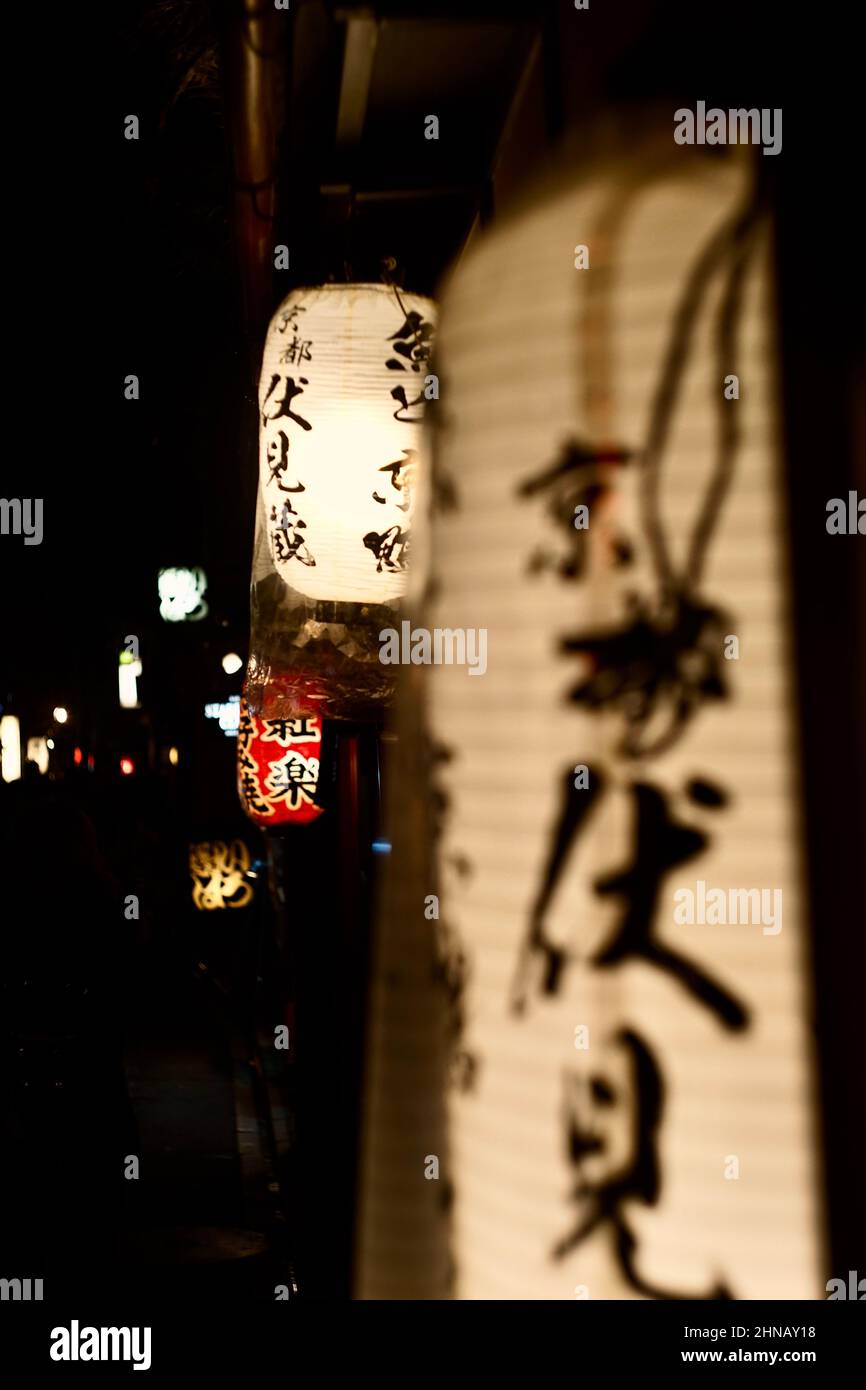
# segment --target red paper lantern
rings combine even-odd
[[[316,819],[324,809],[315,802],[319,779],[322,736],[322,719],[316,714],[297,715],[290,718],[266,719],[253,716],[242,698],[238,739],[238,791],[244,811],[253,822],[263,828],[287,824],[306,824]]]

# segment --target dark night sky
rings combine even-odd
[[[67,92],[74,121],[55,112],[43,139],[54,152],[48,189],[40,182],[24,255],[29,264],[44,262],[45,304],[22,325],[27,350],[14,361],[12,398],[32,403],[26,415],[40,425],[22,432],[19,450],[4,466],[3,495],[44,497],[44,541],[38,548],[4,537],[4,630],[0,700],[11,694],[18,708],[32,712],[61,701],[80,708],[94,690],[115,697],[116,644],[128,632],[155,643],[168,640],[158,617],[156,571],[164,564],[201,564],[208,571],[213,618],[228,620],[233,645],[244,642],[253,518],[255,416],[242,415],[250,390],[238,324],[227,216],[227,185],[220,91],[205,47],[197,79],[187,66],[202,45],[191,21],[178,36],[153,17],[160,7],[127,5],[125,33],[109,36],[114,61],[106,67],[103,45],[59,68],[54,90]],[[143,137],[138,143],[122,139],[123,116],[132,110],[141,117]],[[123,378],[132,371],[141,377],[141,401],[123,400]],[[205,638],[204,623],[187,641]],[[152,12],[142,28],[135,12]],[[185,6],[193,16],[206,6]]]

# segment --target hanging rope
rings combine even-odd
[[[693,268],[677,307],[662,373],[653,404],[643,464],[642,493],[647,538],[658,578],[665,593],[695,589],[700,579],[708,545],[733,475],[733,466],[740,437],[738,411],[731,410],[723,395],[720,400],[720,434],[715,467],[689,547],[688,558],[682,577],[676,574],[665,536],[658,503],[663,454],[688,361],[693,333],[710,284],[719,268],[730,260],[718,322],[715,363],[723,376],[734,371],[742,287],[748,259],[765,205],[759,189],[736,215],[713,237]]]

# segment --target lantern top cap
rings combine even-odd
[[[428,296],[421,295],[404,287],[389,285],[379,282],[328,282],[317,285],[304,285],[296,286],[285,294],[274,311],[272,317],[279,313],[289,301],[308,296],[317,296],[329,293],[339,296],[352,296],[363,293],[371,293],[399,303],[400,299],[410,299],[416,304],[422,304],[435,311],[437,302]]]
[[[415,298],[430,298],[419,294],[410,289],[399,285],[395,286],[381,282],[329,281],[320,284],[296,286],[286,294],[285,299],[297,293],[328,291],[337,291],[352,292],[362,290],[372,291],[384,294],[392,294],[396,292],[402,295],[409,295]]]

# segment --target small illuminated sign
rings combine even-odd
[[[242,840],[236,839],[228,843],[219,841],[191,844],[189,854],[189,868],[193,884],[192,893],[193,902],[198,910],[207,911],[229,908],[244,908],[252,901],[254,891],[251,883],[247,881],[251,871],[251,862],[249,850]]]
[[[26,756],[28,761],[36,764],[42,774],[47,773],[49,765],[49,745],[46,737],[34,737],[27,740]]]
[[[167,622],[198,621],[208,614],[208,605],[204,598],[207,587],[205,572],[200,568],[169,568],[158,571],[158,587],[160,602],[160,614]]]
[[[142,661],[125,650],[119,654],[118,680],[119,703],[122,708],[134,709],[141,707],[138,696],[137,681],[142,673]]]
[[[204,708],[205,718],[216,719],[226,735],[232,737],[237,735],[240,723],[240,696],[229,696],[228,702],[209,702]]]
[[[20,726],[18,718],[13,715],[4,715],[0,721],[0,761],[2,761],[2,777],[5,782],[10,782],[19,779],[21,775],[21,753]]]

